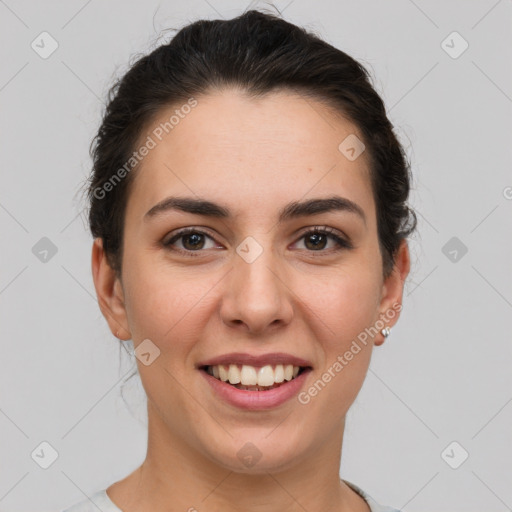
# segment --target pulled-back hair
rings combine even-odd
[[[396,138],[382,100],[371,84],[369,75],[364,67],[350,56],[303,29],[271,14],[251,10],[231,20],[199,20],[180,29],[170,41],[137,60],[127,73],[111,87],[102,123],[90,149],[94,169],[88,181],[89,221],[92,236],[101,237],[111,268],[121,273],[123,229],[127,200],[134,172],[125,172],[122,179],[107,187],[130,159],[146,128],[162,109],[182,103],[216,89],[235,87],[255,97],[279,90],[289,90],[324,102],[359,128],[369,157],[372,191],[376,206],[378,234],[382,254],[384,277],[390,274],[400,242],[414,231],[417,219],[414,212],[407,204],[410,187],[410,170],[403,148]]]

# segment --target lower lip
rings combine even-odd
[[[308,368],[295,378],[287,382],[276,388],[264,391],[251,391],[239,389],[210,375],[205,370],[200,370],[201,373],[216,393],[224,400],[232,405],[241,409],[252,410],[262,410],[274,408],[279,406],[298,394],[304,383],[311,369]]]

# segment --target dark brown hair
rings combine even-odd
[[[126,166],[147,126],[162,109],[224,87],[236,87],[256,96],[279,90],[290,90],[325,102],[358,127],[370,158],[371,183],[377,214],[378,237],[383,257],[383,274],[389,276],[401,241],[416,229],[416,214],[407,204],[410,186],[410,168],[403,149],[395,135],[382,100],[371,84],[369,75],[364,67],[350,56],[303,29],[271,14],[251,10],[231,20],[199,20],[180,29],[172,39],[136,61],[126,74],[111,87],[102,123],[91,145],[90,151],[93,162],[93,170],[88,182],[89,222],[92,235],[103,239],[104,249],[112,267],[120,274],[125,210],[134,172],[126,172]]]

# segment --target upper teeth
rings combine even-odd
[[[229,381],[230,384],[236,384],[240,383],[244,385],[272,386],[273,384],[291,380],[299,374],[300,367],[291,364],[285,365],[279,364],[274,366],[268,365],[259,368],[248,365],[242,365],[240,370],[239,365],[233,364],[228,365],[217,365],[208,367],[208,373],[225,382]]]

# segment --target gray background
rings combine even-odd
[[[454,1],[282,1],[274,2],[287,20],[307,27],[368,66],[413,164],[414,181],[411,201],[419,216],[419,232],[410,242],[414,265],[406,289],[402,317],[384,346],[375,349],[367,379],[348,416],[341,475],[371,493],[377,501],[409,511],[512,511],[512,351],[510,322],[512,303],[512,175],[511,171],[512,79],[512,1]],[[132,56],[152,50],[163,28],[178,27],[200,18],[230,18],[241,13],[248,4],[233,0],[145,1],[0,1],[1,188],[0,321],[2,348],[0,362],[0,510],[56,511],[125,476],[143,461],[146,445],[143,396],[135,378],[120,391],[133,360],[110,333],[96,303],[90,268],[91,239],[86,228],[79,188],[90,170],[89,143],[99,125],[105,94],[114,76],[124,73]],[[45,60],[30,45],[45,30],[58,42],[58,49]],[[37,464],[52,451],[43,447],[44,457],[30,456],[46,440],[59,455],[47,470]],[[44,236],[51,240],[58,251],[43,258]],[[459,56],[463,41],[448,36],[456,30],[470,46]],[[470,455],[456,470],[449,466],[460,464],[465,449]]]

